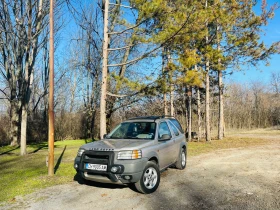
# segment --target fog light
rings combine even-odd
[[[74,167],[76,170],[78,168],[78,164],[75,164]]]
[[[126,180],[128,180],[132,179],[132,176],[128,175],[124,175],[122,178]]]
[[[118,167],[114,166],[111,168],[111,172],[116,173],[118,171]]]

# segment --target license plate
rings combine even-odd
[[[86,169],[94,170],[99,171],[107,171],[107,165],[96,164],[92,164],[88,163],[84,166],[86,166]]]

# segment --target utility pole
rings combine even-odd
[[[53,9],[53,0],[50,0],[50,12],[49,16],[50,16],[49,22],[50,26],[50,41],[49,64],[50,68],[49,73],[49,107],[48,111],[49,119],[48,140],[48,153],[49,151],[48,158],[48,175],[53,177],[54,173],[54,30]]]
[[[100,138],[102,139],[104,135],[105,133],[106,135],[106,103],[107,87],[107,83],[108,63],[108,41],[109,43],[108,36],[108,16],[109,0],[105,0],[104,3],[104,32],[103,51],[103,58],[102,77],[101,91],[100,106]]]

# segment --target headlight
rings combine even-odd
[[[122,160],[134,159],[138,159],[142,158],[142,151],[140,150],[134,150],[132,151],[122,151],[118,153],[118,155],[117,159]]]
[[[85,149],[79,149],[77,155],[78,157],[82,156],[83,152],[84,154]]]

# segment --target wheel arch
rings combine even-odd
[[[148,161],[152,161],[156,163],[158,166],[159,164],[159,162],[157,157],[153,156],[154,157],[150,157],[148,160]]]
[[[180,148],[182,148],[186,150],[187,150],[187,144],[184,142],[182,142],[180,146]]]

